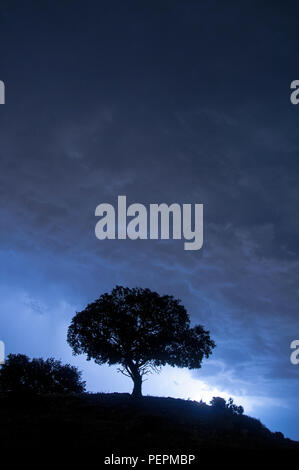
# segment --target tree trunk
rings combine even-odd
[[[131,397],[132,396],[134,398],[141,398],[142,396],[142,378],[138,371],[134,376],[133,378],[134,386]]]

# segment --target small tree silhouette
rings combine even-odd
[[[226,408],[234,414],[241,415],[244,413],[244,409],[242,405],[239,406],[234,403],[232,398],[230,397],[228,400],[227,405],[226,403]]]
[[[230,413],[238,415],[242,415],[244,413],[244,409],[241,405],[239,406],[238,406],[234,403],[232,398],[230,397],[227,403],[224,398],[220,397],[213,397],[210,403],[212,407],[219,411],[228,410]]]
[[[226,400],[224,398],[220,397],[213,397],[211,401],[210,402],[211,406],[216,409],[220,411],[221,410],[225,410],[226,408]]]
[[[68,342],[73,349],[74,354],[86,353],[88,361],[92,358],[99,364],[121,364],[120,371],[134,381],[132,396],[141,397],[142,382],[144,375],[167,364],[173,366],[193,368],[200,368],[204,356],[208,358],[216,344],[210,339],[209,332],[204,330],[199,324],[191,328],[188,314],[179,301],[168,295],[161,296],[157,293],[148,289],[136,288],[131,289],[118,286],[109,293],[104,294],[97,300],[75,315],[68,330]]]
[[[65,365],[58,361],[51,358],[44,360],[41,358],[30,360],[26,355],[20,354],[10,354],[0,371],[0,391],[4,392],[25,393],[35,393],[39,394],[48,393],[82,393],[85,389],[85,382],[81,381],[81,374],[76,367],[66,364]]]

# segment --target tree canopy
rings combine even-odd
[[[226,410],[233,414],[240,415],[244,414],[244,409],[241,405],[239,406],[234,403],[233,398],[230,397],[227,402],[224,398],[220,397],[213,397],[211,401],[210,402],[211,406],[218,411],[224,411]]]
[[[131,378],[134,383],[133,396],[141,396],[142,377],[149,372],[167,364],[191,369],[200,368],[204,357],[209,357],[215,345],[208,332],[200,325],[190,326],[190,318],[180,300],[168,295],[161,295],[148,289],[140,288],[127,288],[120,286],[116,286],[111,293],[104,293],[94,302],[88,305],[83,311],[76,313],[69,327],[67,339],[75,354],[85,353],[88,360],[93,359],[99,364],[120,364],[120,371]]]

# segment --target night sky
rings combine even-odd
[[[299,246],[299,184],[299,107],[290,103],[290,83],[299,77],[298,1],[112,1],[0,1],[0,78],[6,84],[6,104],[0,106],[0,193],[1,197],[0,298],[0,339],[6,343],[6,353],[25,353],[32,357],[54,357],[82,368],[89,391],[131,391],[131,381],[116,372],[116,368],[101,367],[80,357],[73,357],[66,340],[66,331],[73,314],[116,285],[148,287],[162,294],[171,294],[181,299],[194,323],[202,323],[218,346],[198,371],[167,367],[144,383],[144,394],[209,400],[214,396],[232,397],[245,407],[245,413],[261,419],[270,429],[299,440],[298,382],[299,367],[290,363],[290,342],[299,338],[298,310]],[[129,203],[204,203],[204,245],[200,251],[184,251],[182,240],[98,240],[95,236],[95,206],[105,202],[116,205],[117,195],[126,195]]]

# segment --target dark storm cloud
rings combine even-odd
[[[1,111],[0,143],[1,247],[3,298],[1,324],[9,342],[17,349],[23,338],[10,313],[17,311],[23,331],[27,329],[28,339],[22,342],[32,355],[47,354],[63,340],[62,334],[74,311],[116,284],[141,285],[180,297],[195,321],[203,322],[215,339],[218,347],[212,357],[195,376],[229,393],[278,400],[291,407],[297,392],[298,369],[289,362],[289,343],[298,333],[298,188],[299,110],[289,102],[289,84],[297,75],[298,34],[293,7],[280,8],[279,2],[246,4],[215,2],[163,2],[163,7],[153,2],[89,2],[63,4],[4,2],[1,7],[1,78],[6,82],[7,100]],[[128,202],[155,203],[204,203],[204,248],[199,252],[185,252],[181,241],[99,241],[94,237],[95,207],[103,201],[115,204],[118,194],[127,194]],[[40,339],[34,338],[33,328],[40,332]],[[49,326],[53,336],[44,339]]]

